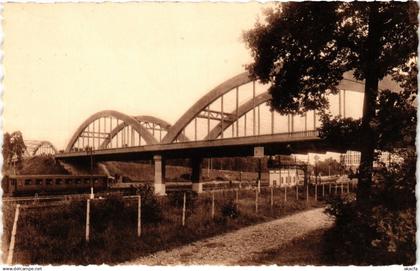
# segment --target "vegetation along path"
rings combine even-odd
[[[324,213],[324,207],[305,211],[276,220],[240,229],[236,231],[195,242],[188,245],[167,251],[161,251],[151,255],[137,259],[129,264],[157,265],[190,264],[212,264],[237,265],[248,263],[250,258],[258,257],[261,252],[274,249],[293,240],[316,230],[329,228],[333,224],[333,220]]]

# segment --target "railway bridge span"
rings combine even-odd
[[[254,147],[264,147],[264,155],[335,151],[346,151],[336,149],[320,139],[317,129],[320,127],[319,112],[309,111],[302,115],[294,114],[282,115],[269,109],[269,104],[271,97],[265,85],[261,85],[255,81],[245,72],[229,79],[212,89],[197,101],[172,125],[161,119],[151,116],[131,116],[112,110],[101,111],[87,118],[72,135],[64,152],[55,154],[57,159],[69,162],[76,161],[88,162],[93,158],[95,162],[106,161],[128,161],[150,159],[154,161],[155,172],[154,185],[156,194],[165,194],[165,160],[176,158],[187,158],[191,159],[193,189],[201,192],[200,177],[203,158],[215,157],[254,156]],[[364,82],[352,80],[352,74],[346,74],[338,87],[339,91],[335,94],[331,93],[326,96],[329,102],[329,110],[332,115],[346,117],[361,118],[362,108],[363,100]]]

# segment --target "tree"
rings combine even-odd
[[[357,198],[360,202],[369,200],[371,193],[372,172],[375,146],[376,146],[373,123],[378,107],[378,82],[386,76],[391,75],[403,85],[399,76],[417,56],[417,21],[418,5],[413,2],[374,2],[370,3],[352,2],[301,2],[280,3],[276,8],[266,11],[266,23],[257,22],[253,29],[245,33],[244,38],[252,53],[255,62],[247,66],[249,72],[263,83],[271,83],[269,91],[272,96],[271,107],[281,113],[303,113],[309,110],[325,110],[328,104],[327,95],[337,93],[337,85],[343,77],[343,72],[352,71],[356,80],[365,80],[363,112],[360,126],[359,143],[361,154],[361,160]]]
[[[11,134],[7,133],[4,134],[3,143],[3,147],[2,152],[4,160],[4,165],[5,167],[9,167],[13,164],[12,163],[16,164],[20,164],[23,158],[23,155],[26,149],[26,146],[23,139],[22,133],[20,131],[16,131]]]
[[[317,171],[318,173],[323,175],[324,176],[334,175],[338,175],[342,173],[343,169],[341,164],[336,160],[331,158],[329,158],[323,161],[319,161],[316,166],[317,167]]]

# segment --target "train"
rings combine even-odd
[[[92,185],[95,191],[107,191],[114,181],[114,179],[104,175],[85,175],[81,176],[63,175],[5,175],[2,180],[3,195],[8,196],[35,195],[56,194],[82,192],[89,192]]]

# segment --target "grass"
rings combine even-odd
[[[69,202],[59,206],[44,208],[26,208],[22,210],[19,220],[16,239],[14,263],[27,264],[116,264],[134,259],[157,251],[177,247],[198,240],[241,228],[250,225],[275,219],[306,209],[322,206],[322,201],[315,202],[312,195],[310,202],[305,202],[302,192],[299,200],[295,200],[295,190],[289,188],[287,196],[288,201],[284,203],[284,189],[274,188],[274,203],[272,208],[270,202],[270,189],[266,188],[261,190],[259,197],[259,206],[258,213],[255,212],[255,191],[247,191],[243,190],[239,192],[238,216],[230,217],[228,211],[224,216],[221,209],[231,206],[236,197],[234,190],[215,193],[215,218],[211,218],[212,197],[210,193],[195,195],[189,193],[187,198],[186,225],[181,225],[182,210],[180,198],[182,194],[159,198],[151,205],[152,199],[146,197],[142,204],[143,221],[141,238],[137,238],[137,200],[114,198],[91,202],[91,238],[89,242],[85,241],[85,226],[86,202]],[[14,206],[3,204],[3,217],[4,233],[2,238],[3,244],[3,261],[6,257],[14,214]],[[160,210],[155,219],[151,218],[156,210]]]

